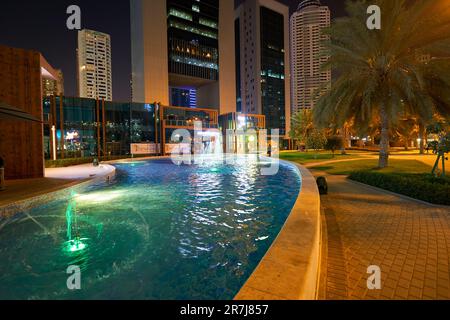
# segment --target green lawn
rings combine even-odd
[[[288,152],[282,152],[280,155],[280,159],[296,162],[300,164],[308,164],[317,162],[321,162],[334,160],[357,159],[361,157],[358,152],[352,151],[345,155],[343,155],[338,151],[333,158],[332,152],[325,152],[321,151],[317,153],[313,151],[306,152],[290,151]]]
[[[319,166],[311,168],[314,170],[324,171],[330,174],[341,175],[350,175],[352,172],[370,170],[382,173],[406,173],[410,174],[425,173],[431,173],[432,169],[431,167],[419,161],[415,160],[403,160],[391,159],[389,167],[381,170],[377,168],[378,164],[378,160],[373,160],[369,159],[367,160],[360,160],[344,162],[340,162],[323,166]]]

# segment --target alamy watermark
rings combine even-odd
[[[224,138],[220,130],[214,129],[203,130],[201,121],[194,122],[194,136],[188,129],[178,129],[173,132],[171,138],[172,144],[172,148],[170,152],[173,163],[177,165],[199,165],[211,161],[223,160],[226,164],[233,165],[239,160],[239,155],[253,155],[258,157],[261,164],[261,175],[267,176],[278,174],[279,168],[280,130],[270,130],[271,135],[269,138],[267,130],[256,130],[252,129],[248,130],[227,130]]]
[[[71,5],[67,8],[66,13],[71,16],[67,17],[66,25],[69,30],[81,30],[81,9],[79,6],[75,5]]]
[[[67,288],[71,291],[77,290],[81,290],[81,271],[80,267],[73,265],[69,266],[66,272],[69,276],[66,283],[67,284]]]
[[[370,5],[367,10],[367,14],[369,14],[370,15],[366,23],[368,29],[371,30],[381,30],[381,8],[377,5]]]
[[[373,265],[368,267],[367,272],[370,275],[367,281],[367,288],[370,290],[381,290],[382,288],[381,275],[382,275],[380,266]]]

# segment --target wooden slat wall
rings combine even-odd
[[[0,46],[0,99],[6,103],[29,113],[42,120],[43,116],[41,92],[41,79],[40,54],[37,52]],[[39,178],[44,176],[43,128],[43,124],[11,120],[0,120],[0,154],[5,161],[5,175],[6,179],[14,179]]]

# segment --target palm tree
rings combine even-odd
[[[381,134],[379,168],[388,167],[390,140],[390,131],[406,114],[410,114],[425,122],[429,121],[435,112],[442,114],[450,114],[450,33],[450,0],[417,0],[413,2],[406,0],[377,0],[367,1],[347,1],[348,17],[337,19],[327,32],[331,40],[327,44],[329,60],[323,68],[333,68],[339,76],[330,89],[320,97],[314,111],[314,120],[317,125],[325,127],[332,125],[339,126],[352,120],[358,127],[367,127],[377,120],[381,128]],[[369,30],[366,25],[368,5],[376,4],[381,8],[382,30]]]

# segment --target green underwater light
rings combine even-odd
[[[88,245],[82,242],[89,239],[79,237],[78,234],[77,212],[76,207],[76,202],[75,198],[78,197],[76,193],[72,191],[71,198],[69,202],[68,206],[66,210],[66,230],[68,241],[64,243],[64,251],[71,253],[75,253],[80,252],[86,249]],[[76,235],[73,239],[72,236],[73,230]]]
[[[80,252],[86,249],[87,248],[87,244],[82,241],[88,240],[84,238],[82,239],[80,239],[76,238],[76,239],[68,241],[65,244],[65,251],[71,253],[75,253]]]

